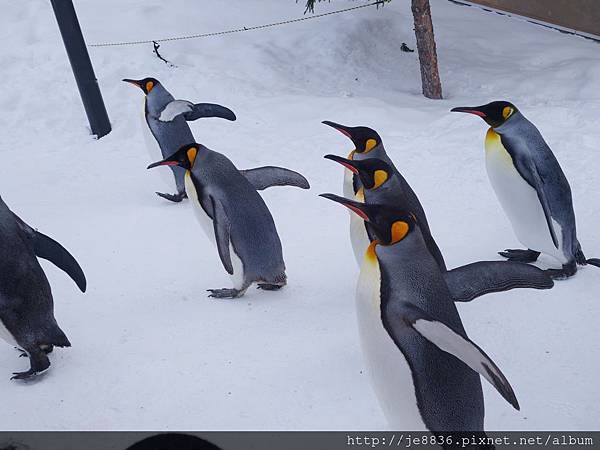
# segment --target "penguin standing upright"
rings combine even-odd
[[[562,269],[549,269],[548,273],[555,278],[566,278],[575,274],[579,265],[592,264],[600,267],[600,259],[586,260],[577,237],[575,217],[570,186],[556,158],[539,131],[512,103],[505,101],[495,101],[482,106],[452,108],[453,112],[469,113],[479,116],[490,126],[485,139],[486,165],[489,178],[499,200],[513,227],[518,240],[528,248],[523,250],[508,249],[499,254],[513,261],[534,262],[542,252],[556,259],[562,264]]]
[[[12,379],[28,379],[43,372],[49,368],[50,362],[47,354],[51,352],[55,346],[68,348],[71,344],[56,322],[53,311],[53,299],[49,283],[36,257],[47,259],[66,272],[76,283],[83,293],[86,288],[86,279],[78,263],[60,244],[32,228],[15,215],[0,197],[0,243],[3,253],[0,263],[0,336],[10,344],[22,349],[29,358],[31,366],[28,371],[14,373]]]
[[[365,253],[357,288],[356,305],[362,350],[377,398],[391,427],[406,430],[429,430],[433,432],[484,431],[484,401],[479,373],[518,411],[519,406],[512,387],[494,362],[475,344],[468,338],[439,266],[427,248],[414,214],[376,205],[369,205],[329,194],[321,195],[342,204],[368,222],[369,230],[375,238]]]
[[[351,139],[356,148],[349,155],[348,159],[355,161],[367,159],[379,159],[392,168],[394,183],[403,195],[407,209],[417,214],[422,228],[425,234],[431,237],[429,226],[422,206],[417,196],[407,181],[397,169],[387,154],[380,136],[375,130],[364,126],[350,127],[329,121],[324,121],[323,124],[332,127]],[[364,221],[352,213],[350,219],[350,228],[351,240],[356,261],[360,265],[365,251],[370,242],[366,232]],[[345,172],[343,193],[346,198],[352,198],[357,201],[364,202],[364,188],[361,183],[359,176],[349,168]],[[445,263],[435,241],[431,238],[428,242],[440,265],[445,269]]]
[[[148,169],[159,166],[179,166],[185,170],[186,189],[197,217],[209,238],[216,244],[221,261],[226,270],[232,277],[234,286],[230,289],[210,289],[211,297],[224,298],[234,298],[241,297],[252,283],[257,282],[259,288],[267,290],[277,290],[286,285],[286,276],[281,244],[272,216],[264,201],[256,191],[270,185],[294,185],[307,189],[309,185],[307,180],[299,174],[279,168],[267,167],[240,172],[228,158],[199,144],[194,143],[182,147],[170,157],[148,166]]]
[[[182,146],[196,141],[187,122],[196,120],[200,118],[217,117],[233,121],[237,120],[235,114],[229,109],[220,105],[207,103],[194,104],[185,100],[176,100],[156,78],[146,78],[139,80],[126,79],[122,80],[140,88],[145,93],[142,128],[146,140],[146,144],[154,160],[157,155],[154,148],[157,143],[163,158],[167,158]],[[177,166],[171,168],[175,178],[177,194],[156,193],[161,197],[174,202],[180,202],[186,197],[184,177],[185,171]]]
[[[428,227],[420,227],[426,246],[443,274],[454,301],[467,302],[486,294],[505,291],[517,288],[551,289],[554,284],[551,278],[537,267],[518,262],[480,261],[456,268],[451,270],[447,270],[443,255],[439,248]],[[358,176],[364,192],[364,203],[384,206],[401,210],[414,211],[415,218],[418,223],[427,223],[424,211],[418,202],[409,202],[404,192],[400,180],[392,167],[382,160],[373,158],[358,160],[352,160],[326,154],[325,158],[338,162]],[[369,236],[370,243],[374,237]]]

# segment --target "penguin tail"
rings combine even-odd
[[[575,259],[577,264],[580,265],[588,265],[586,264],[592,265],[598,267],[600,267],[600,258],[593,258],[587,259],[584,254],[582,250],[580,245],[578,244],[575,254]]]
[[[71,343],[63,331],[56,324],[50,331],[49,342],[48,343],[58,347],[71,347]]]
[[[597,267],[600,267],[600,258],[591,258],[586,260],[586,263]]]

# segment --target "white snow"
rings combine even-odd
[[[21,430],[220,429],[383,429],[387,426],[363,369],[355,317],[354,294],[358,272],[349,241],[347,211],[315,195],[341,191],[343,169],[321,157],[329,152],[345,156],[352,148],[347,138],[320,124],[322,120],[373,127],[381,134],[389,153],[421,198],[434,234],[450,267],[496,256],[496,251],[519,246],[485,174],[483,143],[486,127],[481,119],[450,113],[451,107],[482,104],[497,99],[511,100],[541,130],[572,184],[581,241],[588,257],[600,256],[598,228],[600,58],[598,43],[443,0],[431,1],[446,100],[433,102],[421,96],[417,54],[398,51],[402,41],[415,48],[409,2],[397,0],[379,10],[372,8],[267,30],[204,39],[163,43],[160,52],[178,68],[171,68],[154,56],[151,45],[89,49],[114,129],[112,133],[98,141],[92,139],[49,1],[4,1],[0,24],[0,92],[1,134],[0,193],[9,206],[27,222],[61,242],[78,258],[89,280],[85,296],[56,267],[43,263],[53,288],[57,320],[74,346],[51,355],[52,368],[39,382],[24,384],[8,380],[12,371],[26,370],[27,361],[8,345],[0,345],[0,428]],[[198,141],[229,156],[241,169],[270,164],[296,169],[310,178],[312,191],[276,187],[263,193],[278,226],[288,269],[289,286],[280,292],[249,291],[240,301],[209,300],[206,289],[231,286],[214,247],[204,238],[188,203],[175,205],[158,198],[153,191],[163,189],[158,168],[150,172],[139,119],[142,92],[120,79],[158,77],[177,99],[224,104],[236,113],[238,120],[200,119],[191,125]],[[519,291],[493,295],[459,307],[468,335],[497,363],[514,388],[522,409],[516,412],[486,383],[486,429],[597,429],[600,416],[597,381],[600,353],[598,334],[600,269],[589,267],[549,291]],[[251,26],[301,16],[304,7],[292,0],[103,0],[75,1],[87,42],[151,39]],[[319,4],[319,13],[358,4],[345,0]]]

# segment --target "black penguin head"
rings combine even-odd
[[[370,230],[377,240],[379,244],[386,245],[393,245],[403,240],[418,225],[416,218],[412,213],[394,208],[385,205],[367,204],[358,202],[332,194],[320,194],[320,196],[341,204],[345,206],[360,217],[366,222]]]
[[[324,158],[337,162],[359,176],[362,184],[367,190],[377,189],[387,182],[392,176],[393,172],[390,166],[385,162],[376,158],[370,158],[362,160],[353,160],[344,158],[334,155],[326,155]]]
[[[161,161],[159,161],[151,164],[146,168],[149,169],[160,166],[178,166],[190,171],[193,166],[200,148],[200,144],[194,143],[183,146],[171,156]]]
[[[322,123],[331,127],[337,130],[352,140],[352,141],[355,146],[355,151],[359,153],[367,153],[382,143],[382,140],[376,131],[370,128],[361,126],[357,127],[349,127],[329,121],[323,121]]]
[[[126,79],[121,80],[123,81],[132,84],[140,88],[147,95],[158,85],[160,85],[160,82],[154,78],[149,77],[140,80]]]
[[[480,117],[493,128],[501,126],[515,114],[519,110],[512,103],[505,101],[495,101],[485,105],[473,107],[457,107],[452,109],[451,112],[458,112],[474,114]]]

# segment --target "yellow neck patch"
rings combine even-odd
[[[192,147],[187,150],[187,156],[191,166],[193,166],[196,158],[197,156],[198,149],[196,147]]]
[[[353,160],[354,156],[356,150],[354,150],[350,152],[347,159],[349,160]]]
[[[401,221],[397,221],[392,224],[391,230],[391,235],[392,237],[391,244],[395,244],[405,238],[408,233],[409,229],[409,225],[405,222]]]
[[[378,260],[376,255],[375,248],[378,244],[379,243],[376,239],[370,243],[370,244],[366,250],[364,258],[365,262],[374,263]]]
[[[374,139],[368,139],[365,144],[365,153],[369,152],[370,151],[377,146],[377,141]]]
[[[355,195],[355,199],[360,202],[363,203],[365,202],[364,189],[363,187],[360,187],[356,193]]]
[[[376,189],[386,182],[388,178],[388,175],[386,171],[382,170],[376,170],[374,174],[374,185],[372,189]]]

